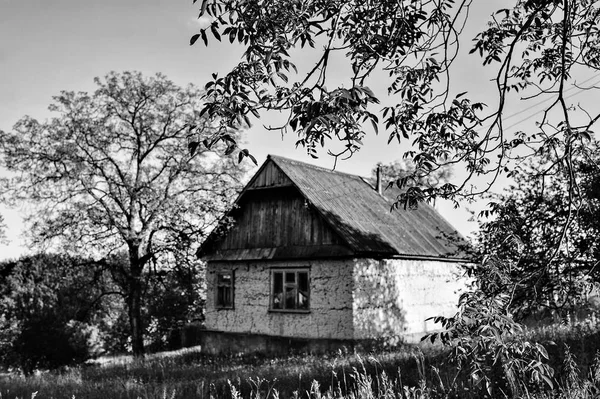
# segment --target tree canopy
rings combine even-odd
[[[493,254],[487,263],[489,267],[481,269],[480,273],[503,274],[505,278],[486,288],[490,294],[509,291],[513,293],[511,307],[523,316],[544,309],[560,313],[584,305],[587,296],[597,295],[593,290],[594,284],[600,283],[600,249],[597,238],[600,234],[600,171],[597,167],[600,156],[597,142],[591,142],[584,155],[592,154],[591,159],[580,153],[574,158],[574,170],[579,177],[577,188],[580,194],[573,212],[569,208],[568,178],[552,170],[550,166],[555,165],[552,153],[515,170],[515,182],[501,194],[490,196],[489,220],[482,224],[479,239],[482,253]]]
[[[597,2],[586,0],[518,0],[492,14],[488,25],[473,38],[465,36],[463,29],[471,18],[470,10],[476,0],[345,1],[269,0],[201,0],[199,17],[208,23],[189,40],[192,45],[201,39],[206,45],[215,40],[241,44],[245,51],[239,64],[223,75],[215,74],[206,85],[208,101],[203,111],[221,122],[214,139],[227,140],[227,129],[241,125],[269,110],[283,111],[287,116],[282,126],[274,128],[299,135],[297,144],[306,147],[309,154],[316,156],[318,148],[339,140],[341,150],[329,152],[336,157],[350,155],[359,149],[368,130],[384,130],[389,140],[403,143],[403,155],[414,162],[417,176],[435,171],[444,165],[456,164],[468,174],[438,187],[422,188],[421,197],[470,197],[487,191],[501,174],[510,172],[512,162],[548,149],[555,152],[567,175],[572,175],[572,148],[589,138],[600,116],[593,104],[573,104],[568,99],[568,90],[598,90],[588,77],[596,75],[600,66],[600,7]],[[495,70],[496,103],[487,110],[475,94],[450,90],[454,63],[460,53],[468,49],[489,70]],[[512,134],[505,123],[507,102],[525,100],[548,101],[535,118],[537,125],[530,131]],[[294,63],[301,58],[311,58],[308,54],[314,55],[315,65],[306,71],[298,71]],[[386,92],[375,93],[370,86],[376,78],[386,80]],[[477,189],[471,184],[476,177],[483,177],[486,183]],[[339,68],[340,57],[346,60],[347,76]],[[338,54],[336,69],[328,67]]]
[[[3,196],[10,202],[27,201],[35,205],[27,220],[32,244],[50,246],[112,260],[104,264],[110,267],[113,278],[122,287],[129,314],[134,354],[143,354],[143,330],[141,308],[148,277],[195,261],[194,248],[213,226],[239,188],[239,182],[244,170],[238,167],[233,155],[221,155],[225,148],[220,142],[214,147],[219,153],[198,144],[214,135],[215,129],[211,121],[201,115],[201,90],[192,86],[181,88],[162,75],[146,77],[137,72],[113,73],[95,81],[98,87],[94,93],[64,92],[55,97],[49,109],[57,115],[44,123],[27,116],[18,121],[11,132],[0,132],[0,151],[4,168],[15,173],[13,178],[5,179]],[[126,261],[113,261],[122,250],[127,254]],[[230,129],[230,139],[239,139],[238,134]]]

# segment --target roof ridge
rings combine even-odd
[[[310,163],[297,160],[278,155],[272,154],[268,154],[266,159],[272,159],[276,160],[279,159],[291,163],[304,166],[323,171],[335,174],[346,175],[351,177],[355,177],[364,180],[364,177],[359,175],[328,168],[323,167],[315,165]]]

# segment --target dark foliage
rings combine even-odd
[[[560,317],[564,317],[574,310],[593,305],[587,300],[598,295],[597,286],[600,281],[600,246],[597,239],[600,234],[600,170],[597,166],[600,155],[597,144],[592,142],[573,159],[573,170],[577,177],[573,181],[569,178],[551,153],[516,169],[514,175],[515,182],[503,194],[490,197],[490,209],[483,213],[491,219],[482,225],[479,240],[481,252],[486,255],[490,269],[481,272],[498,274],[500,260],[510,260],[510,267],[502,280],[484,287],[489,294],[494,295],[503,292],[511,294],[511,309],[520,317],[532,314]]]
[[[386,0],[367,2],[359,0],[343,1],[268,0],[263,2],[240,0],[198,0],[199,16],[207,24],[189,41],[192,46],[200,39],[207,46],[221,40],[239,44],[245,49],[240,63],[224,74],[215,73],[205,87],[208,101],[202,111],[221,125],[210,142],[236,143],[228,134],[228,128],[249,125],[252,119],[272,110],[281,111],[288,118],[281,124],[270,129],[297,134],[297,145],[305,147],[309,155],[316,157],[322,147],[336,158],[349,156],[359,150],[368,131],[384,131],[390,142],[402,143],[402,156],[414,162],[416,179],[447,165],[455,165],[469,172],[440,187],[421,187],[412,191],[419,197],[471,197],[487,191],[502,173],[510,173],[513,160],[532,156],[544,150],[553,150],[572,176],[572,147],[589,138],[600,117],[592,99],[571,104],[569,90],[599,90],[595,80],[600,69],[600,10],[597,2],[586,0],[518,0],[499,10],[492,9],[488,25],[471,38],[462,30],[474,17],[471,8],[474,0],[408,1]],[[493,70],[492,107],[485,108],[479,93],[468,93],[452,85],[458,57],[467,57],[472,54],[471,66],[481,65],[487,73]],[[526,109],[533,102],[546,104],[529,119],[536,122],[526,131],[513,131],[507,122],[508,105],[517,101]],[[303,70],[295,65],[299,59],[314,61],[314,65]],[[386,86],[377,93],[368,86],[376,81]],[[478,188],[471,185],[478,176],[485,182]]]
[[[12,261],[6,261],[0,264],[0,272],[3,277],[0,282],[0,361],[6,366],[15,367],[29,373],[38,368],[47,369],[78,363],[100,353],[102,349],[101,331],[98,327],[111,310],[108,298],[103,298],[104,276],[97,274],[92,261],[63,255],[39,254]]]
[[[203,263],[197,262],[185,267],[178,267],[169,272],[157,277],[158,281],[151,284],[146,306],[147,328],[147,337],[150,342],[149,349],[153,351],[176,349],[181,345],[180,333],[186,324],[191,323],[203,322],[204,318],[205,293],[204,278],[205,269]]]

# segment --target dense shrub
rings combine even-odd
[[[101,354],[121,354],[131,352],[132,348],[129,327],[129,321],[119,280],[115,280],[113,262],[128,261],[117,256],[111,261],[95,261],[64,255],[40,254],[11,261],[0,262],[0,366],[19,369],[28,374],[37,369],[51,369],[78,363]],[[180,344],[180,331],[187,323],[203,321],[204,292],[202,270],[203,264],[195,263],[186,267],[171,268],[168,272],[159,271],[145,276],[149,282],[143,309],[143,318],[147,346],[152,351],[178,348]]]
[[[171,350],[181,347],[181,330],[189,323],[203,322],[204,318],[205,293],[204,280],[204,264],[198,262],[189,264],[184,267],[178,267],[154,277],[157,281],[150,285],[143,316],[147,326],[146,334],[147,346],[150,351]]]
[[[102,353],[103,342],[101,333],[98,327],[102,318],[111,312],[109,301],[101,301],[103,291],[101,275],[94,269],[89,261],[61,255],[40,254],[0,263],[0,273],[3,277],[0,283],[0,361],[7,367],[17,368],[28,374],[37,369],[48,369],[77,363]]]
[[[26,374],[30,374],[37,369],[54,369],[62,366],[80,363],[101,353],[102,343],[99,339],[98,329],[85,323],[72,320],[65,324],[54,314],[50,314],[26,320],[20,325],[20,331],[12,343],[12,347],[7,353],[8,364],[22,369]]]

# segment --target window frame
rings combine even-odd
[[[234,270],[218,270],[215,274],[215,310],[230,310],[234,309],[235,299],[235,274]],[[220,288],[226,288],[229,287],[230,291],[231,303],[228,305],[224,305],[219,303],[219,294]],[[219,278],[223,276],[229,276],[230,280],[229,284],[221,282],[222,279]]]
[[[282,313],[310,313],[311,309],[311,272],[310,267],[278,267],[270,269],[270,282],[269,305],[269,312]],[[306,292],[307,302],[307,307],[302,309],[297,308],[297,301],[296,303],[296,307],[289,309],[285,307],[285,301],[282,302],[282,308],[274,308],[275,292],[275,273],[282,273],[282,295],[286,287],[293,287],[294,291],[294,295],[297,299],[300,290],[298,273],[306,273],[307,283]],[[294,283],[286,283],[286,274],[290,274],[295,273]]]

